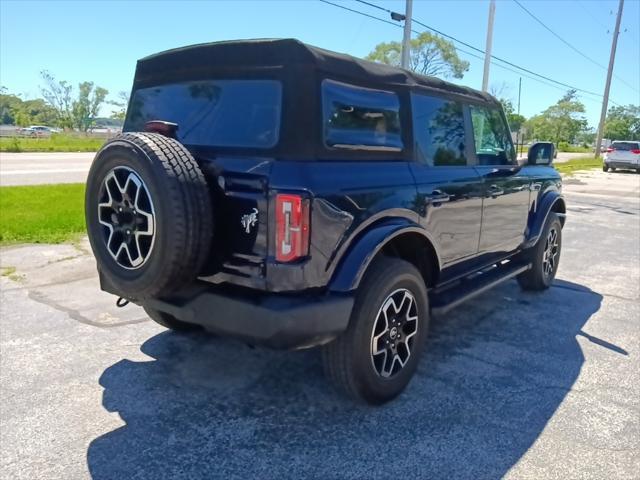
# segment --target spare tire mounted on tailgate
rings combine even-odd
[[[175,140],[153,133],[125,133],[106,143],[95,157],[88,176],[85,203],[85,213],[89,239],[101,273],[110,284],[127,298],[140,299],[162,296],[191,282],[200,271],[210,251],[213,223],[213,214],[210,196],[204,176],[196,161],[184,146]]]

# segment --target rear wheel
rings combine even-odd
[[[607,172],[609,171],[609,167],[605,164],[603,164],[603,172]]]
[[[357,291],[355,304],[347,331],[331,343],[323,347],[323,362],[326,375],[338,389],[355,399],[374,404],[381,404],[394,398],[404,390],[416,370],[424,345],[429,323],[428,302],[426,288],[420,272],[410,263],[396,258],[381,257],[370,267]]]
[[[536,245],[526,252],[525,257],[527,261],[531,262],[532,266],[529,270],[519,275],[517,279],[522,289],[527,290],[543,290],[549,288],[556,274],[559,263],[561,248],[561,243],[562,225],[556,213],[550,212],[544,228]]]

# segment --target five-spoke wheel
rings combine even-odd
[[[557,228],[551,227],[547,235],[543,255],[543,273],[548,276],[552,275],[555,270],[559,254],[558,233]]]
[[[99,222],[103,227],[103,239],[108,251],[114,260],[122,267],[126,269],[136,269],[141,267],[147,260],[153,248],[155,235],[155,218],[153,202],[145,184],[137,172],[128,167],[120,166],[111,170],[104,179],[100,193],[100,200],[98,204],[98,214]]]
[[[371,339],[371,359],[375,370],[382,377],[390,377],[398,373],[407,363],[410,357],[414,338],[418,329],[418,318],[416,302],[412,293],[406,289],[398,289],[390,294],[385,300],[379,310],[374,323]]]

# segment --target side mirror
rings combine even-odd
[[[530,146],[528,153],[527,161],[528,165],[550,165],[555,157],[555,147],[553,143],[549,142],[537,142]]]

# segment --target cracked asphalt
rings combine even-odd
[[[540,294],[523,293],[512,281],[432,322],[426,353],[409,388],[397,401],[380,408],[357,406],[335,394],[323,380],[318,351],[282,352],[248,348],[240,343],[200,334],[178,335],[157,326],[137,307],[115,308],[115,298],[99,291],[94,262],[83,244],[20,246],[1,249],[0,360],[0,477],[4,479],[316,478],[541,479],[640,479],[640,175],[593,171],[564,179],[568,213],[558,277],[552,289]]]

